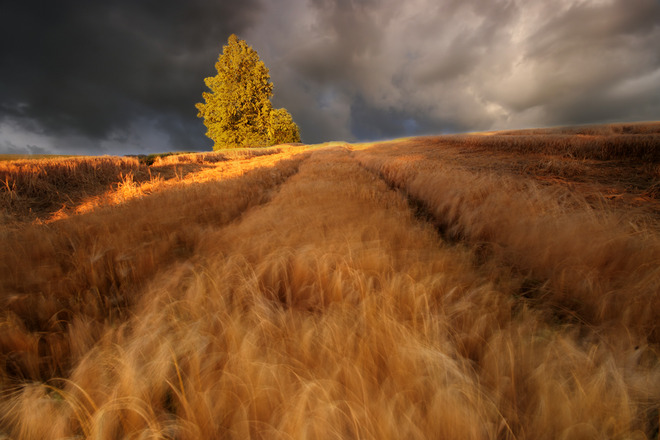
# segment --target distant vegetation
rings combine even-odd
[[[28,160],[41,159],[52,159],[57,158],[72,157],[68,155],[51,155],[29,154],[0,154],[0,162],[3,161]]]
[[[165,156],[148,166],[131,157],[0,163],[0,353],[0,438],[172,438],[499,439],[658,439],[660,402],[660,204],[657,122],[619,132],[618,125],[589,128],[593,133],[568,133],[566,129],[415,138],[361,145],[287,146]]]
[[[468,148],[471,144],[477,147],[511,152],[528,153],[540,153],[586,159],[608,160],[613,159],[641,159],[654,162],[660,162],[660,123],[655,122],[647,123],[613,124],[608,125],[521,130],[513,130],[494,132],[492,136],[478,137],[471,135],[458,135],[444,138],[443,141]]]
[[[111,184],[121,181],[125,175],[133,175],[146,168],[137,159],[126,157],[122,158],[109,156],[93,157],[78,156],[80,157],[70,157],[38,159],[22,159],[11,161],[0,162],[0,200],[4,212],[0,212],[7,220],[16,219],[35,219],[47,212],[52,212],[69,203],[79,202],[83,198],[100,194],[106,191]]]
[[[132,157],[137,158],[139,162],[144,164],[148,166],[153,164],[157,160],[166,157],[175,155],[188,154],[194,154],[194,152],[166,152],[164,153],[154,153],[146,155],[145,154],[133,155],[127,155],[127,157]]]
[[[158,188],[170,185],[173,179],[178,181],[190,174],[194,174],[219,162],[231,161],[275,154],[285,151],[301,151],[307,147],[282,146],[278,147],[251,149],[232,149],[200,153],[162,153],[145,156],[128,156],[124,157],[100,156],[48,157],[40,160],[20,158],[12,161],[0,162],[0,201],[5,222],[58,218],[71,210],[92,209],[96,204],[113,203],[145,193],[150,193]]]
[[[274,92],[268,69],[259,58],[257,52],[244,41],[239,39],[236,35],[231,35],[216,64],[217,76],[205,78],[205,84],[212,91],[203,93],[204,103],[197,103],[198,117],[204,118],[204,123],[208,130],[206,135],[215,142],[214,149],[248,147],[260,147],[288,143],[300,142],[299,129],[286,109],[273,109],[270,100]]]

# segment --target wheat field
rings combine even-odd
[[[562,129],[417,138],[370,144],[280,147],[259,153],[172,155],[149,166],[129,158],[75,158],[0,163],[0,421],[0,439],[113,438],[195,439],[205,438],[518,439],[658,439],[660,415],[660,195],[660,123],[591,127],[588,134]]]

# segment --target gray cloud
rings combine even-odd
[[[270,25],[270,19],[261,21],[249,31],[250,41],[268,48],[268,58],[285,58],[296,80],[281,78],[282,85],[275,81],[277,93],[290,97],[281,99],[295,114],[325,114],[329,122],[344,126],[353,138],[388,137],[407,134],[416,127],[418,133],[649,119],[657,119],[660,114],[658,73],[660,68],[660,4],[656,0],[612,1],[441,1],[428,0],[363,2],[335,0],[304,1],[286,0],[286,8],[272,8],[267,16],[296,12],[296,25],[282,28]],[[302,83],[316,84],[308,94],[298,94],[288,92]],[[335,112],[328,112],[322,104],[329,99]],[[266,42],[279,32],[277,42]]]
[[[27,144],[23,146],[16,145],[9,141],[3,140],[5,141],[0,141],[0,149],[3,153],[1,154],[37,154],[41,155],[46,154],[53,154],[52,151],[35,145],[31,145]]]
[[[275,87],[274,105],[288,108],[300,126],[304,141],[375,139],[417,134],[616,121],[659,119],[660,109],[660,3],[656,0],[442,0],[300,0],[213,2],[198,0],[182,3],[171,0],[95,2],[65,0],[61,2],[19,2],[3,8],[0,30],[0,139],[16,145],[36,145],[56,151],[83,152],[152,151],[211,148],[193,105],[202,98],[203,78],[214,74],[213,65],[229,33],[237,33],[256,49],[269,68]]]

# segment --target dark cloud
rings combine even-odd
[[[437,121],[429,118],[424,112],[414,111],[405,111],[392,107],[386,108],[372,106],[361,97],[357,97],[352,103],[350,108],[351,120],[351,130],[356,139],[369,140],[388,139],[407,136],[431,134],[442,132],[455,132],[464,130],[466,128],[446,122],[441,124]]]
[[[211,148],[194,108],[204,90],[203,78],[214,74],[213,65],[229,34],[236,33],[250,43],[269,67],[275,87],[274,105],[288,108],[300,126],[304,142],[369,139],[421,134],[580,123],[659,119],[660,110],[660,3],[656,0],[440,0],[249,0],[240,2],[195,0],[180,3],[173,0],[86,2],[81,0],[65,0],[57,2],[22,1],[4,5],[0,22],[0,151],[30,145],[55,151],[90,152],[146,151]]]
[[[49,1],[28,1],[3,3],[0,31],[2,62],[0,69],[0,121],[7,118],[33,132],[36,126],[43,133],[57,137],[80,136],[89,138],[90,142],[113,139],[130,128],[136,119],[157,120],[156,128],[163,129],[172,137],[172,144],[182,144],[190,148],[208,147],[209,143],[203,135],[204,127],[195,117],[194,103],[201,99],[204,77],[213,74],[213,64],[229,34],[243,32],[259,12],[259,4],[254,0],[210,2],[204,0],[178,1],[126,1],[92,2],[79,0]]]

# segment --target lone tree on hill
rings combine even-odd
[[[236,35],[231,35],[215,65],[217,72],[217,76],[205,78],[205,84],[212,91],[203,93],[204,103],[197,103],[198,117],[204,118],[204,123],[208,130],[206,136],[214,141],[214,150],[222,148],[259,147],[290,142],[300,142],[299,129],[286,109],[273,109],[270,99],[274,93],[268,69],[259,58],[257,52],[244,41],[239,39]]]

